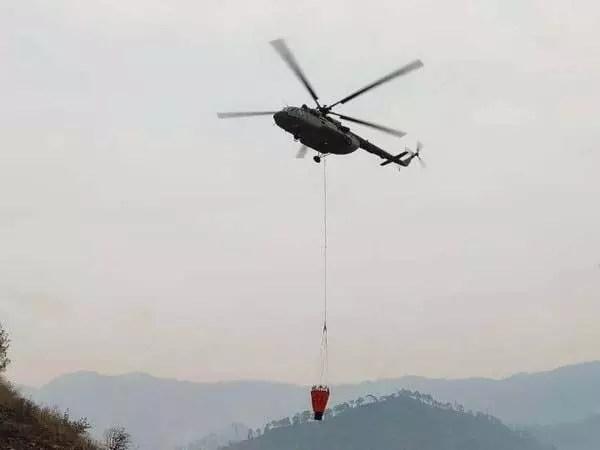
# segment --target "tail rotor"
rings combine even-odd
[[[426,168],[426,164],[425,163],[422,159],[420,155],[420,153],[423,147],[421,142],[419,141],[417,141],[416,149],[414,153],[413,152],[413,157],[416,157],[423,168]]]

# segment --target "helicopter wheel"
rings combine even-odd
[[[316,155],[316,156],[313,157],[313,159],[315,162],[316,163],[320,163],[321,161],[321,157]]]

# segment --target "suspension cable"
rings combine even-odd
[[[321,357],[320,380],[322,384],[327,383],[326,376],[327,378],[328,363],[327,314],[327,296],[328,292],[327,287],[327,249],[328,245],[327,232],[327,175],[326,160],[324,157],[322,161],[323,167],[323,320]]]
[[[324,301],[324,326],[323,331],[326,332],[327,330],[327,248],[328,244],[327,235],[327,181],[326,158],[321,162],[323,162],[323,202],[324,200],[323,208],[323,222],[324,242],[323,247],[324,267],[323,265],[324,275],[323,279],[324,283],[323,289]]]

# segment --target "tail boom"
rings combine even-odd
[[[407,166],[410,159],[407,161],[402,161],[404,160],[400,159],[409,153],[408,151],[404,151],[388,159],[380,164],[380,166],[384,166],[393,163],[395,163],[405,167]]]

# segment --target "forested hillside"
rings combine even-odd
[[[431,397],[404,391],[377,401],[360,400],[356,402],[339,405],[335,410],[329,410],[324,422],[313,422],[308,419],[309,414],[305,413],[270,424],[262,435],[227,447],[227,450],[343,450],[385,449],[436,450],[542,450],[547,448],[531,437],[526,437],[514,432],[495,418],[486,414],[467,412],[457,405],[443,404],[434,401]]]
[[[100,446],[93,442],[87,434],[89,423],[84,419],[72,419],[67,411],[63,412],[53,408],[41,407],[29,399],[24,398],[4,377],[3,373],[11,362],[8,353],[10,341],[8,334],[0,323],[0,450],[15,450],[27,449],[46,450],[99,450]]]

